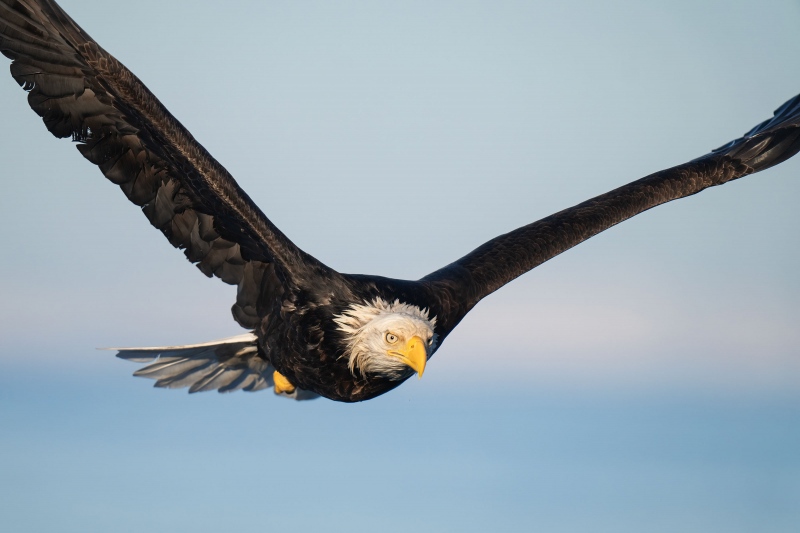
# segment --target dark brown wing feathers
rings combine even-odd
[[[581,242],[623,221],[651,208],[768,168],[789,158],[800,150],[800,95],[778,108],[773,118],[755,127],[744,136],[696,160],[651,175],[493,239],[455,262],[423,278],[434,290],[438,286],[449,292],[455,292],[467,299],[466,309],[470,308],[481,299],[510,281]]]
[[[11,74],[29,93],[29,103],[56,137],[73,137],[84,157],[98,165],[107,178],[120,186],[131,201],[140,206],[150,222],[206,274],[238,286],[234,316],[241,325],[253,329],[285,285],[299,282],[332,284],[343,278],[294,246],[263,214],[225,171],[129,70],[104,51],[51,0],[0,0],[0,50],[13,60]],[[800,151],[800,97],[796,97],[777,110],[775,116],[736,140],[696,160],[651,175],[489,241],[457,261],[423,278],[419,284],[386,279],[385,283],[409,297],[418,292],[421,305],[437,309],[443,333],[449,332],[475,303],[509,281],[600,232],[653,207],[773,166]],[[350,277],[354,287],[371,287],[378,278]]]
[[[107,178],[118,185],[132,202],[140,206],[150,222],[208,276],[217,276],[227,283],[238,285],[237,303],[232,310],[236,320],[244,327],[255,328],[259,320],[256,310],[258,299],[266,288],[280,289],[271,276],[290,282],[294,276],[306,276],[305,270],[328,272],[327,268],[297,248],[268,220],[228,174],[130,71],[101,48],[53,2],[28,0],[0,0],[0,50],[13,60],[10,73],[29,92],[28,103],[42,118],[49,131],[58,137],[73,137],[84,157],[98,166]],[[270,264],[280,265],[277,272]]]

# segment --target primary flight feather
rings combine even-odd
[[[320,395],[339,401],[362,401],[389,391],[414,374],[422,375],[428,360],[458,323],[482,298],[524,273],[594,235],[645,210],[774,166],[800,151],[800,95],[777,109],[775,116],[738,139],[693,161],[656,173],[494,239],[456,261],[416,281],[339,273],[299,249],[264,215],[232,178],[134,75],[90,38],[56,3],[48,0],[0,0],[0,51],[12,59],[11,74],[28,92],[29,104],[55,136],[74,139],[80,152],[142,209],[147,219],[206,274],[238,287],[233,318],[252,333],[196,345],[120,350],[119,357],[150,364],[135,373],[155,380],[161,387],[188,387],[191,392],[210,390],[256,390],[272,387],[277,393],[302,400]]]

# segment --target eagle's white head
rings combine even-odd
[[[371,302],[363,304],[355,304],[336,317],[335,321],[347,339],[348,348],[345,354],[351,371],[355,376],[357,368],[362,375],[372,374],[396,380],[405,378],[415,371],[421,377],[424,371],[428,357],[433,353],[437,340],[434,330],[436,318],[429,318],[428,310],[400,302],[399,300],[389,303],[379,297]]]

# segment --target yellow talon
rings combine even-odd
[[[295,391],[295,386],[290,383],[287,378],[277,371],[274,371],[273,376],[274,386],[274,390],[276,394],[285,393],[290,394]]]

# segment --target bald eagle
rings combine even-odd
[[[323,397],[348,402],[367,400],[391,390],[415,374],[422,376],[429,359],[459,322],[483,298],[519,276],[581,242],[647,209],[774,166],[800,151],[800,95],[786,102],[772,117],[739,138],[693,161],[650,175],[491,240],[456,261],[416,281],[339,273],[299,249],[264,215],[228,173],[166,109],[135,75],[97,44],[53,0],[0,0],[0,51],[12,60],[11,75],[28,93],[28,102],[54,136],[74,140],[81,154],[100,169],[190,261],[206,275],[238,287],[232,317],[250,332],[226,339],[192,345],[119,349],[119,358],[150,363],[135,374],[155,379],[159,387],[188,387],[190,392],[274,389],[276,393],[297,399]]]

